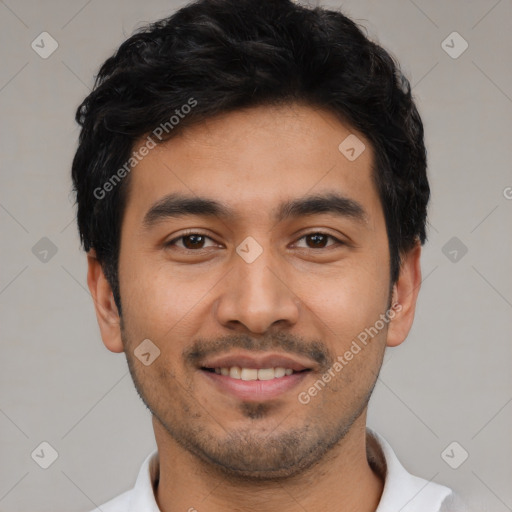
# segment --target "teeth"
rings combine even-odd
[[[268,369],[259,369],[257,372],[257,376],[258,380],[270,380],[275,378],[275,371],[272,367]]]
[[[244,368],[242,369],[241,370],[241,380],[247,381],[252,380],[258,380],[258,370],[256,369],[252,369]]]
[[[278,368],[274,368],[274,376],[275,378],[279,378],[285,376],[286,372],[285,368],[279,367]]]
[[[260,369],[242,368],[235,366],[229,368],[225,367],[219,368],[215,368],[214,370],[216,374],[220,374],[224,376],[228,376],[235,379],[240,379],[245,381],[258,380],[271,380],[275,378],[280,378],[293,374],[293,369],[281,367]]]
[[[229,375],[231,378],[240,379],[241,379],[241,369],[238,367],[231,367],[229,370]]]

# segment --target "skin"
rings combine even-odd
[[[382,493],[383,483],[367,462],[365,429],[368,401],[382,363],[385,348],[402,344],[412,325],[421,278],[419,245],[403,256],[400,277],[392,287],[392,302],[402,305],[393,318],[306,406],[297,400],[298,393],[311,387],[364,329],[372,326],[390,306],[389,250],[383,211],[371,173],[374,152],[368,139],[326,111],[296,104],[277,107],[258,107],[218,116],[187,130],[154,149],[131,172],[128,199],[122,225],[119,272],[123,316],[121,321],[108,283],[93,250],[88,253],[88,284],[94,300],[103,343],[112,352],[125,352],[137,390],[153,414],[153,424],[159,452],[160,480],[155,495],[162,512],[195,510],[294,511],[375,511]],[[313,366],[298,387],[267,401],[243,400],[220,391],[183,355],[192,348],[218,347],[224,353],[245,346],[252,350],[273,351],[304,356]],[[235,210],[236,217],[224,219],[193,215],[163,219],[147,230],[143,225],[144,214],[163,196],[176,192],[218,200]],[[271,213],[282,201],[329,192],[337,192],[363,205],[366,221],[325,212],[276,222]],[[353,132],[367,147],[352,163],[338,150],[339,143]],[[146,367],[133,354],[143,339],[150,339],[160,349],[160,356]],[[254,262],[248,264],[235,250],[248,235],[254,238],[264,251]],[[190,229],[203,235],[206,239],[179,239],[173,246],[163,246]],[[305,234],[324,233],[340,240],[320,238],[320,244]]]

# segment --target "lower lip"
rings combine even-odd
[[[311,372],[299,372],[286,376],[269,380],[257,380],[245,381],[240,379],[236,379],[204,370],[200,370],[202,374],[212,382],[221,392],[230,394],[242,400],[258,401],[274,399],[298,386],[306,377]]]

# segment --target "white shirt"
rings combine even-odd
[[[369,462],[372,467],[384,479],[384,489],[376,512],[468,512],[460,498],[449,488],[433,482],[412,475],[402,466],[388,442],[379,434],[367,427],[367,453]],[[154,487],[159,475],[159,469],[158,450],[155,450],[146,458],[141,467],[134,487],[97,508],[93,512],[161,512],[156,502],[154,494]]]

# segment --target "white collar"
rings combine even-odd
[[[402,465],[388,442],[378,433],[367,426],[367,453],[371,466],[377,465],[377,471],[384,469],[384,477],[385,483],[382,495],[376,512],[414,512],[418,511],[427,512],[440,512],[443,501],[453,492],[449,488],[425,479],[410,474]]]
[[[449,488],[427,480],[411,475],[401,464],[388,442],[380,435],[367,426],[367,454],[370,465],[385,481],[383,492],[378,508],[375,512],[441,512],[443,503],[447,497],[454,495]],[[95,511],[110,512],[161,512],[156,502],[154,494],[154,487],[159,475],[159,456],[156,449],[143,461],[134,488],[104,504]]]

